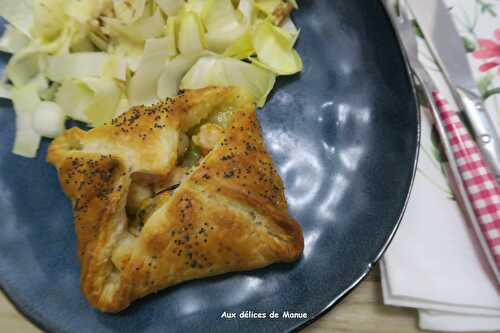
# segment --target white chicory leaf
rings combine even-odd
[[[168,38],[168,45],[166,45],[166,47],[169,51],[169,56],[173,56],[177,55],[177,38],[176,34],[177,18],[178,17],[172,16],[168,18],[166,28],[166,38]]]
[[[0,0],[0,16],[4,17],[5,19],[19,31],[28,36],[30,36],[30,30],[33,24],[33,0]]]
[[[252,36],[250,32],[247,32],[227,47],[224,53],[224,56],[239,59],[244,59],[248,58],[256,52],[253,45]]]
[[[30,158],[35,158],[39,147],[41,136],[36,132],[33,126],[33,115],[41,102],[38,96],[38,85],[33,83],[18,87],[12,88],[11,95],[16,115],[16,133],[13,151],[14,154]]]
[[[29,47],[13,55],[6,67],[5,71],[5,75],[15,86],[20,87],[27,84],[38,75],[43,72],[46,66],[47,57],[46,53],[42,52],[35,48],[29,48]]]
[[[128,97],[131,105],[147,105],[155,103],[158,99],[157,92],[157,88],[158,80],[161,74],[161,70],[169,58],[170,50],[167,48],[161,48],[157,47],[166,41],[162,40],[149,39],[146,43],[144,55],[139,66],[137,71],[129,82],[128,87]]]
[[[130,24],[125,24],[119,20],[114,18],[102,18],[110,34],[115,37],[124,37],[136,43],[143,43],[145,40],[158,37],[162,35],[164,31],[164,27],[165,23],[161,13],[158,9],[152,16],[145,16]]]
[[[208,1],[206,0],[186,0],[186,7],[188,11],[190,11],[194,12],[200,17],[202,16],[208,3]]]
[[[66,117],[61,107],[57,104],[53,102],[43,101],[38,106],[35,111],[33,115],[33,128],[40,136],[50,138],[54,138],[64,133],[65,127],[65,121]]]
[[[179,86],[181,81],[184,76],[202,55],[202,53],[198,54],[191,54],[193,55],[182,54],[176,57],[167,63],[164,68],[162,72],[158,81],[158,86],[157,95],[160,99],[164,99],[169,97],[173,97],[177,95],[179,91]]]
[[[0,51],[8,53],[14,53],[18,52],[27,47],[30,42],[30,38],[10,24],[6,24],[4,33],[0,39]]]
[[[80,0],[66,0],[65,13],[68,16],[83,24],[89,23],[89,21],[94,19],[98,17],[101,12],[110,4],[110,0],[88,0],[84,1]],[[116,13],[120,13],[120,11],[115,11]]]
[[[85,113],[87,107],[94,96],[93,91],[83,82],[76,80],[66,80],[61,85],[56,94],[55,102],[60,106],[65,114],[69,117],[76,120],[89,123],[89,119]]]
[[[271,16],[275,11],[283,2],[282,0],[255,0],[255,7],[263,12],[268,15]]]
[[[60,56],[49,56],[46,73],[48,78],[56,82],[62,82],[69,79],[83,79],[89,77],[106,77],[115,78],[121,80],[126,80],[126,73],[127,65],[125,61],[115,56],[100,52],[91,52],[87,53],[78,53]]]
[[[134,72],[138,70],[137,69],[140,63],[144,53],[144,45],[139,43],[135,43],[125,38],[117,38],[114,44],[109,45],[108,49],[108,53],[112,54],[117,56],[125,61],[129,69]]]
[[[266,21],[263,21],[255,27],[255,30],[252,36],[254,45],[258,58],[257,63],[262,66],[271,70],[275,73],[281,75],[290,75],[298,72],[302,70],[302,62],[300,57],[297,52],[292,48],[295,41],[295,37]]]
[[[123,95],[122,91],[115,81],[111,79],[100,78],[102,79],[89,78],[89,79],[82,80],[93,93],[93,97],[85,109],[85,114],[93,126],[99,126],[111,121],[116,115],[118,107]]]
[[[255,12],[254,1],[252,0],[240,0],[239,4],[238,5],[238,9],[242,14],[245,20],[245,24],[250,25],[253,21]]]
[[[299,36],[300,32],[297,28],[294,23],[290,17],[286,18],[288,19],[285,19],[280,28],[284,31],[290,34],[292,38],[293,42],[292,44],[294,45],[297,40]]]
[[[248,30],[248,26],[239,18],[237,10],[234,7],[231,0],[207,0],[208,4],[206,6],[203,17],[203,21],[207,29],[206,39],[208,48],[212,51],[221,53],[224,52],[227,47],[241,37]]]
[[[121,107],[123,107],[122,99],[124,98],[122,90],[115,80],[107,78],[87,78],[80,80],[68,80],[63,83],[57,92],[55,101],[61,108],[64,113],[71,118],[89,123],[93,126],[99,126],[112,120],[118,113],[122,111]]]
[[[68,21],[68,17],[65,12],[66,0],[34,0],[34,19],[31,33],[33,37],[47,43],[54,41],[62,34],[66,23]]]
[[[212,86],[238,86],[243,88],[251,95],[258,106],[263,106],[269,93],[274,85],[276,77],[272,72],[254,65],[236,59],[210,56],[201,57],[181,81],[180,89],[197,89]]]
[[[114,12],[116,13],[116,17],[122,22],[127,23],[133,22],[137,20],[143,16],[145,9],[146,4],[146,0],[113,0],[113,4]]]
[[[181,54],[190,54],[200,52],[205,48],[205,44],[203,26],[197,14],[193,12],[184,12],[178,19],[178,27],[177,46]]]
[[[155,0],[158,5],[167,15],[172,16],[176,15],[179,10],[184,6],[184,0]]]

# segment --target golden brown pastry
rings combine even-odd
[[[183,95],[149,107],[135,107],[109,124],[86,132],[79,129],[71,129],[51,143],[47,160],[58,169],[60,182],[64,191],[72,199],[78,242],[78,253],[81,264],[81,289],[91,304],[102,311],[117,312],[129,306],[134,300],[181,282],[229,272],[255,269],[277,262],[291,262],[299,257],[303,249],[303,237],[299,224],[289,216],[283,192],[283,185],[264,146],[254,106],[238,88],[208,88],[187,92]]]

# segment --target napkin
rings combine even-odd
[[[453,197],[442,166],[435,159],[432,152],[434,148],[431,138],[431,121],[425,112],[422,116],[422,136],[421,151],[414,186],[404,219],[393,241],[381,262],[381,269],[384,303],[389,305],[419,308],[420,328],[445,331],[490,330],[500,330],[500,294],[477,242],[473,231],[465,221],[458,204]]]
[[[484,331],[493,331],[500,330],[500,291],[490,271],[474,234],[452,193],[451,186],[448,182],[446,165],[436,143],[436,137],[432,132],[432,120],[427,109],[422,109],[422,127],[421,148],[414,185],[403,221],[393,241],[381,262],[381,272],[384,303],[390,305],[417,308],[419,316],[419,324],[422,329],[449,332]],[[451,0],[446,1],[461,31],[468,30],[461,26],[474,19],[481,23],[474,26],[473,34],[463,33],[464,41],[470,43],[471,51],[470,55],[471,64],[483,92],[500,85],[500,72],[488,60],[480,57],[491,54],[487,52],[478,52],[484,47],[490,47],[498,41],[500,50],[500,29],[494,16],[478,2],[474,0]],[[452,102],[452,97],[443,78],[426,47],[424,40],[419,40],[420,58],[447,99]],[[497,111],[500,104],[500,98],[493,96],[487,100],[486,105],[493,119],[500,121]]]

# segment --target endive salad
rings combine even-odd
[[[16,114],[16,135],[13,153],[27,157],[35,157],[42,137],[54,138],[64,132],[66,119],[74,119],[94,127],[106,123],[128,110],[130,106],[155,103],[159,100],[177,95],[181,90],[202,88],[208,86],[236,85],[245,88],[259,107],[264,105],[278,75],[292,75],[302,70],[301,58],[294,48],[299,32],[289,16],[298,7],[295,0],[0,0],[0,14],[7,22],[0,44],[0,51],[12,54],[0,85],[0,97],[12,100]]]

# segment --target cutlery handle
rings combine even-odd
[[[477,141],[478,146],[489,165],[496,179],[500,184],[500,139],[497,134],[494,123],[487,112],[481,98],[473,93],[458,87],[455,90],[466,114]]]
[[[475,215],[480,225],[480,233],[478,237],[483,237],[486,241],[497,265],[500,269],[500,187],[496,181],[495,177],[491,171],[476,143],[472,138],[469,132],[456,112],[448,110],[446,99],[441,98],[439,92],[435,91],[432,94],[435,102],[439,110],[439,115],[444,125],[447,137],[453,152],[465,190],[470,201]]]

